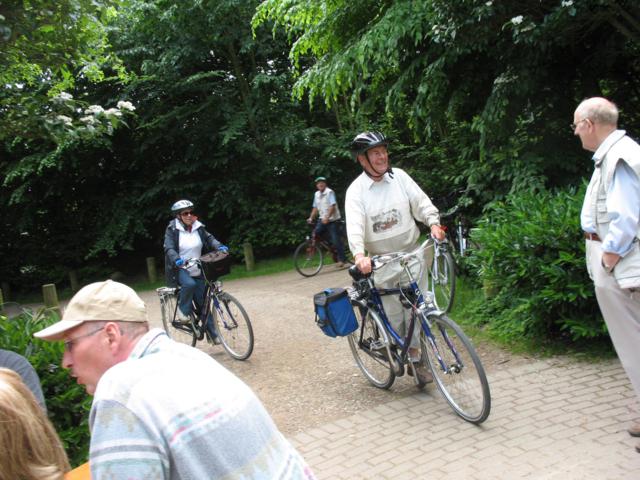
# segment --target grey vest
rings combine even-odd
[[[640,178],[640,145],[625,135],[612,145],[601,160],[596,161],[595,169],[588,188],[589,201],[591,216],[595,221],[598,235],[603,238],[607,235],[611,218],[606,206],[607,193],[612,181],[615,169],[619,161],[625,161]],[[640,243],[638,239],[640,235],[640,224],[636,233],[636,238],[630,251],[619,261],[614,270],[613,274],[621,288],[640,288]]]

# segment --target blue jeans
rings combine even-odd
[[[344,247],[342,243],[341,236],[341,223],[336,221],[323,224],[320,219],[317,223],[315,230],[317,235],[323,235],[327,231],[328,231],[331,242],[337,252],[337,260],[340,262],[345,262],[345,258]]]
[[[192,301],[195,301],[197,309],[196,314],[197,316],[202,309],[206,287],[204,279],[202,276],[192,278],[186,270],[178,269],[178,282],[181,287],[179,295],[179,308],[185,315],[189,315],[192,311]],[[216,336],[212,315],[210,313],[207,319],[207,329],[212,337]]]

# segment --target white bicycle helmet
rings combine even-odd
[[[176,202],[172,205],[171,210],[172,214],[176,215],[187,209],[191,209],[195,206],[194,205],[191,201],[184,199],[183,199]]]

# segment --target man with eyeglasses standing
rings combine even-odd
[[[574,134],[580,138],[584,149],[594,152],[594,171],[587,190],[581,214],[581,224],[586,240],[587,268],[595,286],[596,297],[615,349],[639,399],[640,397],[640,153],[640,145],[626,135],[625,130],[617,130],[618,110],[615,104],[604,98],[595,97],[582,101],[575,111],[572,127]],[[630,427],[629,432],[632,436],[640,437],[640,423]],[[640,453],[640,445],[635,448]]]
[[[86,285],[71,299],[60,321],[36,333],[35,337],[49,341],[64,340],[65,348],[62,363],[93,398],[89,421],[91,432],[89,463],[93,480],[120,479],[165,479],[174,480],[228,478],[253,478],[314,479],[313,474],[302,458],[278,430],[263,405],[248,386],[204,352],[171,340],[162,329],[149,330],[146,306],[139,296],[126,285],[109,280]]]

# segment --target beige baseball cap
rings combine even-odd
[[[35,337],[45,340],[52,341],[63,339],[65,332],[80,325],[85,322],[102,321],[148,322],[146,305],[133,289],[121,283],[108,280],[103,282],[98,282],[87,285],[78,291],[70,301],[65,310],[62,319],[58,322],[34,334]]]

